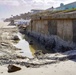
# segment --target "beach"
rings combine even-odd
[[[18,32],[17,28],[15,27],[17,26],[6,26],[10,23],[6,23],[2,22],[0,24],[0,36],[1,34],[0,39],[0,75],[22,75],[20,74],[25,75],[76,75],[76,69],[75,71],[76,67],[76,57],[75,59],[76,55],[76,50],[68,52],[66,52],[63,54],[58,53],[50,54],[46,54],[42,56],[41,56],[38,58],[34,57],[36,58],[31,58],[23,57],[18,54],[18,51],[20,51],[20,49],[15,47],[12,45],[13,41],[11,39],[12,35]],[[14,72],[8,73],[8,65],[11,64],[12,64],[17,66],[21,68],[21,70]],[[69,58],[68,60],[68,56],[72,56]]]

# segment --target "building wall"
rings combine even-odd
[[[55,20],[49,20],[48,23],[48,29],[49,35],[57,35],[57,21]]]
[[[36,20],[38,21],[33,21],[32,26],[32,31],[42,34],[47,35],[48,33],[48,22],[45,20]]]
[[[74,20],[72,21],[73,25],[73,41],[76,42],[76,20]]]
[[[57,35],[63,39],[67,41],[73,41],[73,33],[72,20],[58,20],[57,23]]]
[[[31,28],[32,27],[32,31],[35,32],[46,35],[57,35],[57,21],[55,20],[36,20],[38,21],[34,20],[30,25],[28,29],[30,32]],[[31,26],[31,25],[32,25],[32,26]]]
[[[38,33],[46,35],[57,35],[66,41],[71,41],[72,43],[72,41],[76,42],[76,20],[71,20],[67,19],[69,20],[65,19],[60,19],[62,20],[34,20],[32,23],[32,31]],[[28,28],[27,26],[28,29],[26,30],[31,31],[31,23]]]

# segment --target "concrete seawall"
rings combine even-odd
[[[46,35],[50,35],[48,36],[52,35],[56,35],[63,39],[64,40],[68,42],[68,41],[72,42],[76,42],[76,29],[75,31],[76,27],[76,11],[72,12],[60,13],[51,14],[48,16],[32,16],[32,20],[30,24],[27,28],[27,31],[31,31],[36,32],[40,34],[43,34],[45,36]]]

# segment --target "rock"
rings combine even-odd
[[[9,44],[5,42],[2,42],[1,45],[4,46],[8,46]]]
[[[20,59],[26,59],[28,57],[20,56],[17,55],[16,57]]]
[[[37,58],[42,55],[43,55],[43,53],[40,49],[38,52],[37,50],[34,54]]]
[[[8,73],[16,72],[17,71],[21,70],[21,68],[14,65],[8,65]]]
[[[61,53],[62,52],[65,52],[71,50],[73,50],[73,48],[69,46],[63,46],[63,44],[60,48]]]
[[[20,40],[18,36],[16,35],[14,35],[12,39],[13,40]]]
[[[32,45],[33,45],[33,41],[30,41],[29,44]]]

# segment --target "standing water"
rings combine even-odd
[[[21,49],[20,52],[21,50],[20,55],[25,56],[31,58],[33,58],[32,52],[31,52],[29,44],[25,39],[23,39],[20,33],[17,33],[17,35],[19,38],[20,39],[18,43],[14,45],[16,47]]]

